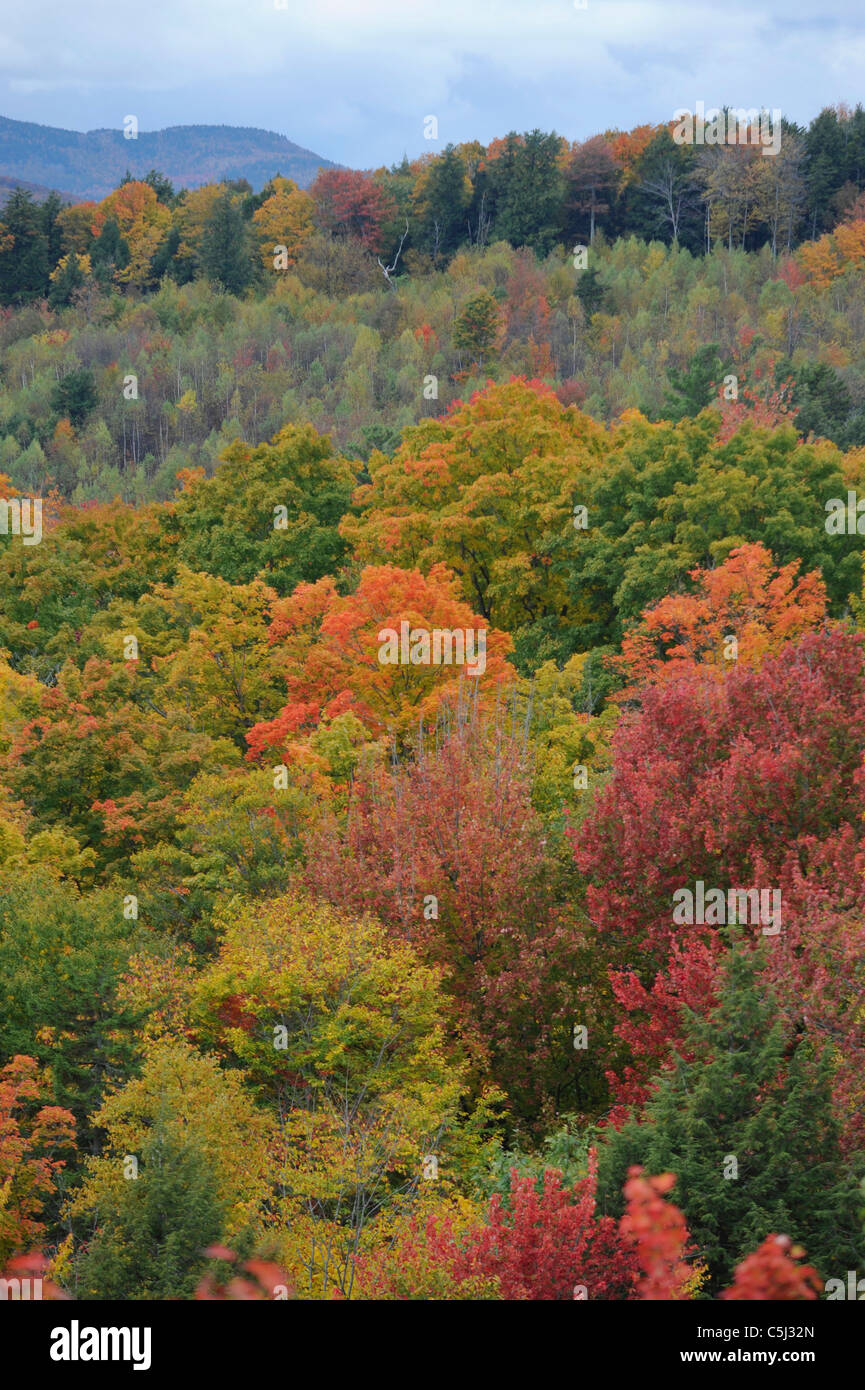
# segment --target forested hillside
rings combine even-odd
[[[0,165],[6,175],[68,191],[72,200],[105,197],[127,172],[142,178],[155,165],[181,186],[195,188],[211,180],[245,178],[258,189],[279,171],[306,187],[321,168],[334,167],[332,162],[274,132],[240,127],[193,125],[150,131],[139,130],[137,118],[127,117],[122,128],[80,132],[0,117]]]
[[[0,1144],[0,1272],[43,1279],[44,1296],[82,1300],[809,1300],[842,1298],[865,1255],[865,877],[865,521],[865,112],[840,109],[785,131],[780,154],[676,145],[667,125],[570,143],[536,131],[373,172],[324,169],[306,191],[287,178],[178,191],[156,170],[83,205],[11,195],[0,221]]]

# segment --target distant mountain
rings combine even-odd
[[[195,187],[225,178],[247,179],[256,192],[278,172],[304,187],[313,181],[319,169],[340,167],[276,133],[252,128],[198,125],[170,127],[157,132],[139,132],[135,139],[125,137],[122,129],[102,129],[81,133],[0,117],[0,174],[4,185],[27,182],[45,187],[68,190],[67,196],[76,199],[100,199],[115,188],[127,170],[139,178],[155,167],[178,187]]]
[[[65,201],[76,201],[74,195],[39,184],[13,177],[0,176],[0,209],[4,205],[16,188],[21,188],[30,193],[31,197],[37,202],[43,202],[53,191],[59,191],[61,198]]]

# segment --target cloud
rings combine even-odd
[[[716,4],[701,0],[685,9],[662,0],[588,0],[587,10],[577,10],[571,0],[435,0],[289,0],[283,9],[271,0],[152,0],[145,9],[97,0],[70,6],[59,0],[34,0],[6,17],[0,45],[0,111],[9,116],[77,129],[120,125],[125,114],[138,114],[143,130],[188,123],[223,123],[273,128],[339,162],[371,166],[432,147],[423,141],[423,115],[438,115],[441,140],[488,139],[512,128],[552,127],[571,138],[582,138],[600,129],[662,119],[699,99],[711,105],[780,106],[793,120],[808,121],[824,104],[857,97],[865,45],[859,0],[833,0],[818,10],[805,1]]]

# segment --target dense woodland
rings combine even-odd
[[[176,194],[156,172],[92,205],[10,198],[0,226],[0,463],[5,498],[43,498],[43,538],[0,537],[0,1271],[43,1276],[46,1296],[97,1299],[816,1299],[865,1268],[865,615],[858,496],[865,498],[865,112],[823,112],[805,132],[787,127],[777,161],[737,148],[693,152],[652,127],[573,145],[537,132],[368,174],[328,169],[306,193],[278,177],[260,193],[229,184]],[[381,660],[382,630],[485,632],[484,669]],[[672,904],[696,886],[779,894],[778,931],[715,914],[683,923]],[[685,190],[675,227],[654,190],[666,171]]]

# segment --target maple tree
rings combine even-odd
[[[45,1233],[44,1208],[54,1195],[58,1177],[74,1148],[75,1129],[73,1116],[64,1108],[43,1103],[35,1110],[31,1103],[43,1100],[44,1086],[37,1063],[31,1056],[15,1055],[0,1068],[0,1186],[4,1195],[0,1211],[0,1267],[5,1266],[10,1257],[20,1252],[29,1253]]]
[[[315,727],[320,720],[352,711],[372,734],[403,735],[422,718],[431,720],[443,702],[456,697],[464,681],[476,682],[479,698],[494,699],[497,686],[509,679],[511,669],[505,657],[510,645],[508,635],[486,625],[458,596],[457,582],[444,565],[438,564],[426,576],[391,565],[367,566],[361,573],[354,592],[343,596],[330,576],[313,584],[299,583],[291,597],[274,602],[268,640],[279,645],[276,665],[291,699],[274,719],[254,725],[248,735],[249,757],[260,757],[268,750],[285,748],[299,731]],[[434,631],[484,633],[484,657],[472,666],[471,652],[479,653],[480,636],[464,641],[464,665],[433,661],[429,635]],[[408,633],[417,630],[427,635],[427,660],[382,661],[383,633],[401,634],[404,624]]]
[[[860,833],[862,656],[861,637],[839,626],[806,634],[754,668],[736,667],[720,682],[698,664],[689,675],[641,690],[641,712],[621,722],[613,738],[613,773],[573,838],[577,863],[587,876],[587,903],[602,946],[606,940],[612,984],[626,1012],[648,1010],[649,1026],[638,1028],[621,1019],[616,1031],[628,1040],[639,1065],[630,1074],[625,1093],[632,1099],[641,1094],[638,1082],[669,1045],[679,1002],[704,998],[723,937],[718,925],[675,926],[672,908],[674,891],[699,879],[708,885],[799,884],[796,904],[790,892],[788,924],[806,960],[795,973],[810,978],[809,993],[826,984],[825,962],[831,927],[809,938],[803,883],[814,882],[838,910],[845,905],[851,871],[843,866]],[[837,1022],[849,1015],[845,988],[835,991]],[[786,947],[773,973],[782,981]]]
[[[262,260],[267,269],[284,269],[296,263],[313,226],[313,201],[310,195],[297,187],[293,180],[277,177],[267,186],[273,190],[252,216],[257,233]],[[277,258],[284,255],[285,264],[278,264]]]
[[[315,217],[319,226],[335,236],[356,238],[363,247],[373,252],[384,251],[386,225],[394,217],[395,207],[385,188],[374,178],[359,170],[341,169],[321,169],[308,192],[315,207]]]
[[[641,621],[623,636],[620,657],[610,659],[633,683],[629,692],[637,697],[640,684],[674,680],[690,673],[696,663],[708,666],[719,675],[736,665],[758,666],[763,657],[821,623],[826,613],[826,588],[818,572],[799,577],[799,561],[776,569],[766,548],[758,543],[733,549],[722,564],[711,570],[694,569],[691,573],[696,593],[671,594],[644,611]]]
[[[601,1026],[602,1008],[578,982],[590,972],[588,942],[573,915],[560,900],[564,869],[549,845],[543,820],[533,807],[529,757],[522,742],[492,720],[462,719],[419,748],[413,762],[399,770],[373,763],[358,770],[344,820],[332,814],[308,830],[305,877],[310,889],[351,910],[375,912],[397,939],[411,941],[427,960],[444,969],[446,993],[452,997],[460,1034],[471,1048],[476,1064],[507,1092],[514,1111],[524,1122],[536,1123],[554,1095],[561,1108],[571,1101],[586,1108],[598,1082],[585,1055],[575,1051],[571,1036],[575,1017]]]
[[[436,970],[420,963],[409,944],[390,941],[374,919],[343,915],[296,893],[224,913],[224,935],[217,960],[199,979],[191,1011],[200,1035],[228,1060],[243,1067],[255,1093],[277,1118],[281,1140],[272,1153],[282,1195],[278,1205],[287,1229],[281,1257],[308,1289],[327,1292],[332,1282],[345,1292],[352,1286],[354,1260],[371,1227],[382,1224],[393,1205],[401,1208],[416,1190],[426,1154],[436,1154],[447,1186],[447,1139],[463,1088],[462,1066],[446,1053]]]

